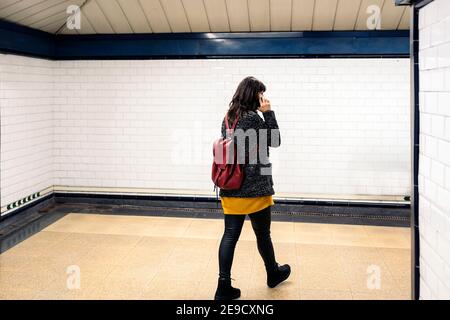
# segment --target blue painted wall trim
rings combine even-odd
[[[56,36],[56,54],[59,59],[88,58],[185,58],[236,57],[309,57],[332,56],[398,56],[409,57],[409,31],[369,31],[367,32],[284,32],[242,33],[208,33],[152,34],[138,35],[134,34],[118,35],[94,35]]]
[[[7,22],[0,21],[0,51],[9,52],[48,58],[57,60],[76,59],[153,59],[228,58],[245,57],[249,58],[260,57],[409,57],[409,31],[349,31],[327,32],[318,31],[306,32],[269,32],[247,33],[173,33],[151,34],[108,34],[86,35],[54,35]]]
[[[12,53],[52,59],[55,53],[55,46],[54,35],[41,31],[22,26],[1,20],[0,21],[0,52]]]
[[[420,8],[435,0],[395,0],[395,5],[399,6],[406,5],[412,6],[413,4],[416,8]]]

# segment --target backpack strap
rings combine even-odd
[[[239,114],[236,118],[233,124],[231,129],[230,130],[228,119],[228,112],[225,117],[226,134],[226,138],[228,135],[228,137],[232,135],[239,119]]]
[[[225,125],[227,130],[230,130],[228,119],[228,112],[225,117]],[[232,126],[231,130],[234,130],[236,126],[239,119],[239,115],[238,114]]]

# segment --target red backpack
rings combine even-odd
[[[214,158],[212,166],[212,180],[214,184],[214,189],[218,188],[226,190],[231,190],[240,189],[243,181],[244,175],[241,164],[237,163],[237,150],[232,133],[233,133],[239,119],[239,115],[235,120],[231,129],[229,128],[228,117],[226,114],[225,119],[225,123],[227,135],[225,138],[221,137],[214,142],[213,149],[213,154]],[[231,154],[233,155],[233,159],[228,159]]]

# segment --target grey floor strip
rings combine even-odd
[[[5,251],[43,229],[69,213],[119,215],[178,217],[212,219],[223,219],[222,209],[216,203],[209,201],[200,201],[143,200],[135,199],[109,199],[104,197],[98,198],[91,196],[84,198],[80,197],[54,196],[45,199],[41,202],[5,219],[0,222],[0,253]],[[276,204],[272,209],[272,221],[298,222],[366,225],[400,227],[409,227],[410,215],[410,208],[389,208],[364,206],[360,207],[350,206],[293,205],[288,204]]]

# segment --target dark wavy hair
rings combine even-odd
[[[265,92],[266,88],[264,84],[253,76],[248,76],[242,80],[239,84],[233,97],[229,104],[228,115],[228,120],[230,124],[233,123],[237,116],[239,115],[239,117],[246,112],[251,111],[255,111],[259,108],[260,104],[258,94],[261,92]]]

